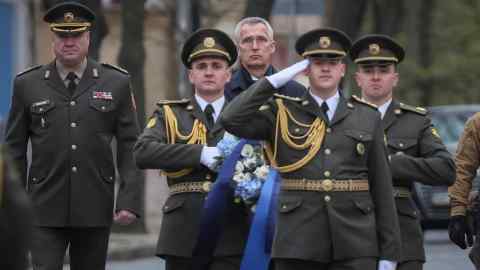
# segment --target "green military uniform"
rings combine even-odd
[[[0,146],[0,252],[1,256],[0,265],[0,269],[19,270],[25,270],[28,266],[27,252],[31,239],[31,228],[32,214],[30,202],[21,184],[19,176],[13,168],[11,161],[7,158],[3,152],[3,147]]]
[[[198,237],[201,215],[205,199],[212,183],[218,174],[200,163],[203,146],[214,146],[223,138],[224,130],[218,121],[209,129],[205,114],[195,98],[175,101],[162,101],[157,104],[158,108],[150,119],[143,133],[138,140],[134,151],[137,164],[141,169],[159,169],[166,173],[170,194],[163,208],[163,218],[157,248],[157,255],[166,259],[167,270],[190,269],[192,253]],[[210,269],[239,269],[240,260],[248,234],[248,212],[241,205],[237,204],[231,207],[227,214],[226,223],[216,247]],[[182,58],[186,67],[190,67],[192,62],[201,57],[221,57],[228,61],[229,65],[234,64],[236,57],[236,49],[234,44],[226,34],[218,30],[210,29],[204,29],[196,32],[188,39],[182,50]]]
[[[333,118],[328,121],[311,94],[307,92],[301,99],[275,95],[275,90],[267,79],[262,79],[232,101],[226,109],[221,120],[227,131],[241,137],[266,141],[270,143],[273,157],[281,174],[282,188],[279,197],[277,226],[271,255],[275,262],[294,259],[294,264],[284,269],[316,269],[321,266],[327,269],[337,269],[337,263],[357,269],[363,268],[361,259],[370,259],[366,267],[375,267],[375,257],[393,261],[399,260],[399,231],[392,194],[391,178],[379,114],[374,107],[356,98],[347,99],[341,95]],[[315,30],[302,36],[297,44],[297,51],[304,56],[308,55],[345,53],[345,49],[337,45],[342,42],[336,31]]]
[[[117,143],[117,166],[121,179],[116,205],[117,211],[124,209],[139,215],[140,207],[139,187],[136,182],[141,177],[141,173],[135,166],[132,151],[139,132],[129,76],[126,72],[106,64],[100,64],[90,59],[84,59],[85,66],[78,71],[82,76],[76,80],[77,86],[69,90],[60,74],[61,70],[58,59],[44,66],[37,66],[18,75],[14,81],[12,103],[6,127],[6,136],[5,141],[12,158],[20,168],[21,179],[28,187],[28,192],[33,204],[35,216],[34,222],[36,235],[32,254],[34,269],[58,269],[62,267],[65,250],[69,242],[72,267],[95,269],[104,269],[110,228],[114,211],[114,202],[116,171],[111,144],[114,138]],[[94,15],[84,5],[67,2],[55,6],[46,13],[45,18],[56,35],[73,35],[87,31]],[[27,178],[27,147],[29,139],[31,143],[32,155]],[[45,242],[49,242],[48,248],[45,248]]]
[[[449,185],[453,183],[455,176],[454,163],[450,153],[446,149],[424,108],[411,106],[392,100],[387,109],[382,121],[384,126],[386,138],[391,159],[391,166],[394,189],[394,195],[400,224],[402,244],[402,255],[398,269],[421,269],[426,256],[423,245],[423,234],[420,224],[420,217],[412,198],[413,182],[419,182],[429,185]],[[365,66],[372,65],[388,65],[400,63],[404,57],[403,48],[387,36],[381,35],[368,35],[361,38],[354,43],[350,52],[351,58],[356,64]]]

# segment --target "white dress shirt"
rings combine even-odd
[[[327,116],[329,120],[330,121],[331,121],[333,117],[339,102],[340,96],[338,91],[331,97],[325,100],[313,94],[311,90],[309,90],[310,95],[313,97],[318,104],[318,106],[322,106],[320,105],[325,101],[327,104],[329,109],[327,112]]]
[[[207,102],[206,100],[199,96],[200,95],[195,94],[195,98],[200,107],[202,111],[204,111],[207,105],[210,104],[212,105],[214,110],[213,117],[214,121],[216,122],[223,107],[225,102],[225,97],[223,96],[220,98],[211,103]]]

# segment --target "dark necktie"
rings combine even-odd
[[[214,120],[213,116],[214,110],[213,106],[210,104],[208,104],[205,108],[204,112],[206,117],[207,123],[207,128],[210,129],[212,128],[214,124]]]
[[[66,78],[68,82],[67,87],[67,88],[72,96],[75,90],[77,85],[75,81],[77,77],[75,73],[73,72],[69,72]]]
[[[328,104],[324,101],[323,103],[322,101],[321,108],[321,109],[323,113],[326,118],[325,120],[327,121],[327,124],[329,120],[328,115],[327,113],[329,109]]]

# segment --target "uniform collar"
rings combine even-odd
[[[383,119],[392,101],[392,99],[389,99],[388,101],[381,105],[377,108],[381,115],[382,120]]]
[[[213,116],[215,121],[216,121],[225,103],[225,98],[226,97],[222,96],[213,102],[211,103],[207,102],[206,100],[199,96],[200,95],[195,94],[195,98],[198,104],[202,111],[203,112],[208,104],[210,104],[213,106],[214,110]]]
[[[340,98],[338,88],[335,94],[331,97],[327,98],[329,99],[324,100],[316,95],[314,95],[310,88],[309,92],[310,94],[317,103],[319,107],[325,101],[330,109],[327,111],[327,115],[330,121],[333,117],[338,105]]]
[[[68,70],[57,58],[55,61],[55,65],[59,75],[63,82],[64,80],[65,82],[68,73],[70,72],[74,72],[77,76],[77,77],[79,81],[82,77],[87,67],[87,61],[86,57],[82,63],[81,63],[77,69],[73,70]]]

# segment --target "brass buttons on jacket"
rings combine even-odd
[[[326,177],[330,177],[331,176],[331,172],[327,170],[327,171],[324,172],[324,176]]]
[[[324,198],[325,203],[326,202],[330,202],[331,201],[331,197],[328,195],[327,194]]]

